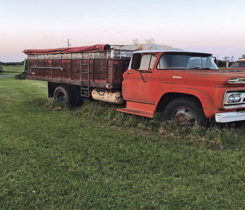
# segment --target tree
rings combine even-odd
[[[134,45],[138,45],[139,44],[139,40],[138,39],[134,39],[133,42]]]
[[[231,65],[230,64],[234,63],[234,56],[228,57],[230,56],[225,56],[223,59],[223,60],[226,64],[226,68],[227,68]]]
[[[145,43],[148,44],[155,44],[155,40],[152,38],[150,39],[145,39]]]
[[[223,59],[223,61],[230,62],[234,62],[234,56],[229,57],[231,56],[225,56]]]
[[[241,59],[245,59],[245,55],[244,53],[241,57]]]
[[[155,44],[155,40],[152,38],[150,39],[144,39],[144,43],[147,44],[152,45],[150,44]],[[133,40],[133,44],[136,45],[140,44],[139,38],[138,40],[137,38]]]

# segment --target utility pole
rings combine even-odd
[[[68,47],[69,49],[71,45],[70,42],[69,37],[67,41],[68,42],[66,42]]]

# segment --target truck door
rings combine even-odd
[[[158,88],[160,80],[158,74],[158,72],[153,70],[154,65],[156,60],[156,54],[151,54],[153,53],[147,54],[143,54],[137,53],[133,56],[131,68],[125,72],[124,76],[123,89],[123,96],[125,100],[130,100],[132,101],[145,103],[154,104],[158,95],[159,88]]]

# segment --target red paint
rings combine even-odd
[[[30,55],[28,61],[28,78],[47,81],[56,84],[82,86],[90,85],[91,88],[122,90],[123,99],[127,102],[126,108],[117,109],[119,111],[146,117],[153,117],[161,100],[168,101],[171,94],[179,94],[192,96],[199,100],[207,118],[214,118],[217,113],[236,111],[244,109],[245,105],[236,105],[234,109],[225,108],[223,102],[226,91],[231,90],[242,90],[245,94],[245,84],[229,84],[227,80],[237,78],[245,78],[244,70],[240,72],[225,70],[197,70],[193,69],[175,70],[166,69],[162,70],[157,70],[157,64],[161,56],[165,52],[155,51],[147,51],[140,54],[154,55],[156,56],[154,64],[150,62],[151,70],[138,70],[130,69],[126,70],[129,62],[129,58],[113,58],[82,59],[84,58],[74,59],[71,56],[65,59],[59,58],[49,59],[45,58],[39,59],[32,58],[37,56]],[[89,46],[74,48],[62,48],[42,50],[25,50],[25,54],[52,54],[59,53],[61,54],[85,52],[102,52],[109,49],[104,45]],[[89,69],[89,75],[82,76]]]
[[[207,118],[213,118],[217,112],[218,113],[226,112],[223,106],[223,98],[226,91],[230,89],[243,89],[245,92],[245,84],[233,85],[235,84],[228,84],[228,80],[234,78],[244,78],[245,74],[241,72],[234,72],[214,70],[157,70],[156,66],[162,53],[154,53],[158,56],[152,70],[142,71],[142,75],[145,81],[142,80],[139,71],[132,69],[127,70],[124,74],[124,78],[122,86],[123,97],[127,102],[127,107],[122,109],[118,109],[118,111],[149,117],[153,117],[158,104],[162,97],[164,97],[170,93],[176,93],[192,95],[199,99],[202,105],[205,114]],[[233,109],[229,109],[229,111],[240,109],[239,108]]]

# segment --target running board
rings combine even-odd
[[[126,113],[130,114],[137,115],[150,118],[153,118],[154,114],[155,113],[149,112],[147,112],[139,110],[131,109],[124,108],[120,108],[118,109],[117,110],[117,111]]]

